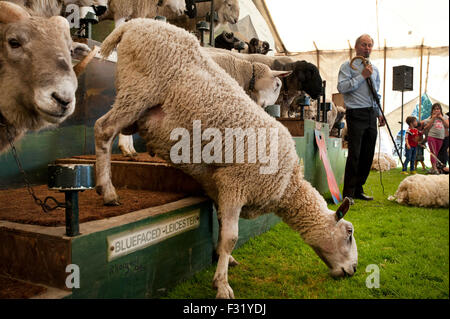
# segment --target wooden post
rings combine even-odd
[[[418,120],[420,123],[421,117],[421,113],[422,101],[421,97],[422,93],[422,75],[423,57],[423,49],[424,47],[423,42],[424,44],[424,39],[422,39],[420,61],[420,73],[419,92],[419,109]]]
[[[385,95],[386,81],[386,74],[387,54],[386,39],[384,39],[384,68],[383,85],[383,103],[382,107],[383,109],[383,113],[385,110],[385,99],[386,93]]]
[[[319,70],[320,72],[320,53],[318,48],[314,40],[313,43],[316,49],[317,59],[317,67]]]
[[[425,82],[425,86],[424,93],[428,92],[427,91],[427,88],[429,75],[429,71],[430,57],[430,52],[428,49],[428,55],[427,66],[426,77]]]
[[[353,53],[352,55],[352,49],[353,51],[351,44],[349,40],[346,41],[348,41],[349,49],[349,59],[351,60],[353,56],[352,57]]]

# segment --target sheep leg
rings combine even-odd
[[[97,120],[94,127],[95,137],[96,161],[96,190],[99,195],[103,195],[104,204],[109,206],[120,205],[119,199],[111,180],[111,152],[114,139],[122,130],[128,127],[136,121],[139,116],[139,112],[128,112],[124,113],[116,110],[123,106],[117,100],[112,110]]]
[[[131,135],[127,135],[119,134],[119,137],[118,146],[124,156],[131,157],[136,156],[137,154],[133,144],[133,136]]]
[[[230,203],[223,203],[221,206],[219,203],[219,212],[218,216],[219,220],[219,238],[217,248],[217,253],[219,256],[216,272],[213,281],[213,285],[217,290],[216,298],[225,299],[234,299],[234,293],[228,282],[228,265],[234,260],[231,256],[231,253],[238,239],[238,225],[241,206],[239,205],[230,205]]]

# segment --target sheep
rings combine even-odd
[[[371,170],[382,171],[382,172],[387,171],[388,171],[397,167],[397,163],[393,157],[388,154],[382,152],[380,153],[375,153],[374,156],[371,168]]]
[[[215,38],[214,47],[216,48],[228,50],[236,49],[239,50],[239,46],[242,45],[244,49],[245,44],[246,43],[242,41],[234,36],[234,33],[232,32],[223,31],[220,35]]]
[[[162,10],[161,15],[165,16],[170,23],[185,29],[189,31],[195,32],[197,22],[205,19],[206,15],[210,12],[211,8],[210,2],[203,2],[199,3],[196,3],[196,15],[194,18],[190,18],[186,15],[178,16],[166,8]],[[215,23],[215,29],[221,25],[229,23],[231,24],[235,24],[238,22],[240,11],[239,0],[214,0],[214,9],[217,13],[218,19],[218,23]]]
[[[266,41],[260,41],[260,40],[256,38],[252,38],[248,44],[247,50],[242,53],[255,54],[259,54],[266,55],[269,51],[273,51],[270,48],[270,44]]]
[[[288,117],[289,108],[295,98],[301,94],[301,91],[305,91],[311,98],[316,99],[322,94],[322,79],[316,66],[305,61],[296,61],[289,57],[285,56],[269,56],[261,54],[246,54],[214,48],[202,48],[206,51],[216,51],[225,52],[238,58],[253,62],[258,62],[268,65],[272,70],[287,71],[294,71],[291,75],[287,77],[283,80],[283,87],[281,91],[280,96],[276,103],[281,105],[281,117]]]
[[[417,174],[406,177],[400,184],[394,196],[390,196],[388,199],[392,201],[396,201],[400,204],[422,207],[449,207],[449,179],[448,175],[423,175]]]
[[[32,17],[21,7],[10,2],[0,1],[0,84],[1,88],[0,93],[0,153],[5,151],[11,143],[21,138],[28,130],[37,130],[60,123],[73,113],[75,106],[75,94],[78,84],[75,72],[71,66],[70,47],[72,43],[69,24],[65,18],[58,16],[48,18]]]
[[[236,58],[227,54],[224,54],[220,52],[208,52],[209,56],[234,79],[235,79],[242,88],[244,88],[256,103],[264,108],[275,103],[278,98],[282,84],[280,78],[282,78],[290,75],[292,71],[272,71],[267,65],[260,63],[254,63]]]
[[[22,0],[8,0],[8,2],[11,2],[21,6],[32,16],[49,17],[60,15],[62,14],[63,7],[71,4],[75,4],[79,6],[92,6],[96,7],[96,11],[99,10],[102,12],[104,11],[107,5],[107,0],[36,0],[32,1]]]
[[[336,212],[329,210],[326,201],[310,183],[303,179],[294,141],[286,128],[254,102],[234,80],[203,51],[197,38],[184,30],[164,22],[147,19],[134,19],[114,30],[102,44],[101,54],[106,58],[117,46],[118,54],[116,82],[117,95],[113,108],[94,124],[96,157],[96,191],[103,196],[104,205],[119,205],[119,199],[111,181],[111,145],[114,138],[120,131],[135,127],[151,149],[159,156],[182,170],[197,180],[217,207],[219,223],[219,238],[217,248],[219,259],[213,281],[217,291],[216,298],[234,298],[234,293],[228,282],[228,265],[236,263],[231,254],[238,237],[238,217],[253,218],[266,213],[274,212],[299,233],[327,265],[333,277],[353,275],[357,265],[357,249],[353,234],[353,225],[342,218],[349,208],[349,199],[345,200]],[[259,149],[259,160],[252,160],[256,145],[256,136],[250,136],[258,131]],[[221,155],[210,161],[212,143],[215,155],[225,153],[225,164]],[[247,138],[241,136],[241,143],[237,143],[239,132],[246,132]],[[201,138],[214,139],[209,144]],[[225,131],[225,146],[221,137]],[[240,147],[247,143],[247,151]],[[194,140],[191,146],[191,132]]]
[[[100,21],[107,20],[114,20],[116,27],[120,26],[123,23],[131,19],[138,18],[154,18],[164,7],[171,11],[176,15],[182,15],[186,9],[185,0],[109,0],[108,3],[108,9],[106,13],[100,17]]]

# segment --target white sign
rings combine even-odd
[[[167,219],[133,230],[110,236],[107,238],[108,248],[108,261],[109,261],[142,249],[187,231],[197,228],[200,224],[200,209],[195,210],[195,211]]]

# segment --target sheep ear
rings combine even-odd
[[[272,71],[273,76],[277,77],[282,78],[286,77],[292,74],[292,71]]]
[[[30,18],[30,14],[26,11],[21,7],[20,6],[10,2],[0,1],[0,23],[2,23],[6,24],[11,23]]]
[[[336,213],[336,221],[338,221],[343,218],[348,211],[350,206],[350,201],[348,197],[346,197],[343,201],[343,202],[337,210]]]

